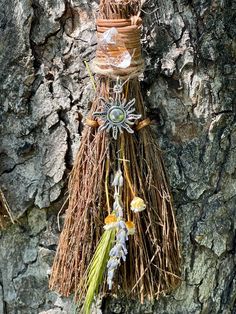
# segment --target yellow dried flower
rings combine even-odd
[[[105,224],[109,224],[115,222],[117,222],[117,218],[115,214],[112,214],[108,215],[105,219]]]
[[[104,223],[105,221],[105,224],[104,229],[107,230],[114,228],[118,227],[117,226],[118,221],[116,216],[115,214],[111,214],[106,217]]]
[[[135,212],[135,213],[145,210],[146,206],[146,204],[145,204],[143,199],[139,197],[134,197],[134,198],[131,202],[131,210]]]
[[[135,233],[135,226],[133,222],[134,221],[127,221],[126,224],[126,226],[128,230],[128,234],[130,235],[134,235]]]

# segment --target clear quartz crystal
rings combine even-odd
[[[99,41],[98,45],[100,50],[103,52],[107,59],[107,63],[111,66],[124,69],[129,67],[131,63],[132,59],[132,57],[128,50],[126,48],[124,42],[119,36],[117,29],[113,27],[103,33]],[[116,57],[111,57],[109,54],[109,48],[115,49],[119,51]]]

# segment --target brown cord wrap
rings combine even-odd
[[[152,123],[152,122],[149,118],[145,118],[147,119],[142,120],[139,122],[138,123],[135,127],[135,131],[138,131],[147,126],[151,125]]]
[[[91,119],[87,118],[85,122],[85,124],[93,128],[95,128],[99,127],[99,125],[98,121]]]
[[[147,119],[142,120],[135,125],[134,130],[137,131],[141,130],[143,128],[152,124],[152,122],[149,118],[145,118]],[[98,122],[98,121],[91,119],[87,118],[85,123],[87,124],[85,125],[91,126],[89,127],[96,128],[100,126],[100,124]]]
[[[115,27],[118,32],[117,41],[117,45],[113,45],[107,44],[105,52],[99,43],[97,48],[96,57],[93,62],[93,71],[98,74],[110,77],[114,79],[118,77],[125,80],[125,79],[138,77],[139,75],[143,73],[144,67],[144,62],[141,56],[140,29],[142,22],[141,18],[136,16],[129,19],[97,19],[96,23],[97,25],[97,31],[98,43],[104,33],[113,27]],[[132,58],[131,63],[127,68],[120,68],[113,65],[112,64],[111,60],[118,59],[121,55],[128,51]]]

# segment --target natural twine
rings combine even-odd
[[[145,119],[140,121],[134,126],[134,130],[138,132],[139,131],[145,127],[150,125],[153,124],[153,121],[152,121],[148,118]],[[85,124],[93,128],[98,128],[100,125],[98,121],[88,118],[87,118],[85,122]]]
[[[141,56],[140,30],[142,22],[141,18],[136,16],[129,19],[97,19],[96,23],[97,27],[97,31],[98,43],[102,37],[104,33],[113,27],[115,27],[118,33],[117,45],[106,45],[106,53],[102,49],[101,45],[98,44],[96,55],[92,65],[93,71],[97,74],[107,76],[115,79],[118,77],[123,80],[134,78],[138,76],[143,73],[144,67],[144,62]],[[131,64],[126,68],[120,68],[111,64],[112,63],[108,61],[117,58],[127,51],[131,56]]]

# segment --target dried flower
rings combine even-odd
[[[119,218],[123,218],[123,210],[122,203],[120,199],[120,195],[117,193],[114,194],[113,210],[115,213]]]
[[[135,213],[145,210],[146,206],[146,204],[145,204],[143,199],[139,197],[134,197],[133,200],[132,199],[130,206],[131,204],[131,210],[135,212]]]
[[[116,240],[115,244],[112,249],[111,249],[109,254],[110,258],[107,264],[108,273],[107,274],[107,283],[110,291],[112,289],[114,273],[115,271],[118,267],[120,265],[121,259],[125,262],[126,260],[126,256],[128,252],[126,246],[126,242],[128,239],[128,230],[124,221],[120,220],[117,225],[118,225],[118,231],[116,235]]]
[[[121,170],[119,169],[120,170],[116,171],[113,182],[112,181],[112,186],[122,187],[123,185],[123,176]]]
[[[121,196],[120,189],[123,185],[123,177],[120,168],[116,173],[112,184],[115,188],[114,196],[113,209],[114,213],[108,216],[105,220],[106,224],[104,228],[113,228],[115,227],[117,231],[116,235],[116,239],[114,245],[111,249],[109,253],[110,258],[107,264],[107,283],[110,291],[112,288],[114,275],[115,271],[118,267],[120,265],[121,259],[125,262],[127,253],[128,253],[126,246],[126,242],[128,239],[128,228],[125,223],[123,219],[123,205],[121,200]]]
[[[134,221],[128,221],[125,223],[128,230],[128,235],[134,235],[135,233],[135,226],[133,222]]]
[[[115,228],[117,228],[118,224],[118,222],[117,218],[115,214],[111,214],[106,217],[104,223],[105,221],[105,224],[104,229],[107,230]]]

